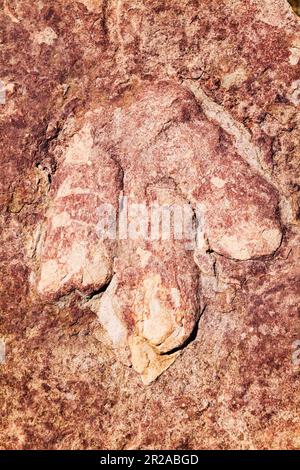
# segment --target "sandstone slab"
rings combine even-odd
[[[160,449],[209,448],[224,449],[299,448],[299,366],[298,362],[299,318],[299,163],[300,121],[299,114],[300,32],[299,21],[286,0],[164,1],[132,0],[21,2],[1,2],[1,62],[0,142],[1,154],[0,339],[6,354],[0,365],[1,447],[11,449],[44,448]],[[159,239],[141,236],[150,227],[143,214],[161,206],[191,217],[192,236]],[[131,237],[100,237],[99,208],[107,207],[118,218],[133,217]]]

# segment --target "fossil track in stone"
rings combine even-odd
[[[106,329],[118,354],[125,363],[131,364],[141,375],[145,383],[149,383],[171,364],[180,352],[180,347],[186,343],[199,319],[201,308],[199,297],[201,289],[201,259],[207,257],[209,250],[235,260],[249,260],[272,254],[280,246],[282,235],[277,213],[278,201],[277,191],[239,156],[229,134],[203,114],[192,94],[183,87],[172,82],[159,82],[149,85],[145,83],[136,91],[134,101],[120,106],[111,104],[86,114],[81,130],[72,137],[54,178],[51,201],[47,216],[47,222],[41,247],[41,262],[38,287],[39,293],[46,297],[63,295],[75,289],[88,294],[110,282],[109,286],[97,301],[92,301],[101,322]],[[118,213],[119,198],[121,194],[137,204],[146,200],[148,205],[155,202],[166,206],[190,204],[191,208],[201,207],[202,233],[205,243],[196,246],[195,250],[187,250],[183,240],[99,240],[96,232],[97,210],[101,203],[111,203]]]

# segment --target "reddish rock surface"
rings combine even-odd
[[[300,338],[299,311],[299,252],[300,24],[288,3],[283,0],[169,1],[127,0],[32,2],[1,1],[1,79],[5,89],[5,102],[0,104],[1,160],[1,259],[0,340],[5,346],[5,360],[0,364],[1,448],[90,449],[300,448],[299,395],[300,356],[297,349]],[[193,212],[201,208],[200,243],[188,250],[183,241],[101,240],[96,231],[100,203],[109,203],[119,213],[120,195],[135,203],[188,205]]]

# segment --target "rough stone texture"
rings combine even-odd
[[[1,77],[6,89],[6,104],[0,104],[1,154],[1,298],[0,337],[6,344],[6,362],[0,365],[1,448],[122,448],[127,449],[150,448],[300,448],[299,397],[299,365],[292,361],[295,341],[300,339],[299,316],[299,249],[300,23],[285,0],[167,1],[126,0],[33,2],[1,1]],[[103,241],[96,235],[97,208],[108,201],[118,212],[120,194],[135,202],[158,203],[201,206],[201,244],[194,250],[187,250],[182,241],[153,242],[137,240]]]

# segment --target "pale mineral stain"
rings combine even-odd
[[[38,291],[42,293],[47,292],[49,288],[53,288],[53,285],[57,290],[59,286],[59,279],[60,281],[58,274],[59,267],[57,261],[51,259],[44,262],[41,268],[40,280],[38,286]]]
[[[68,212],[61,212],[61,213],[55,214],[54,215],[51,220],[52,226],[54,228],[64,227],[71,224],[71,218]]]
[[[218,177],[212,177],[211,179],[211,183],[218,188],[221,188],[225,186],[226,183],[227,182],[222,179]]]
[[[116,280],[114,278],[110,284],[110,285],[104,294],[101,299],[100,305],[100,309],[98,311],[98,316],[99,320],[106,330],[115,348],[122,347],[126,342],[128,334],[125,324],[123,323],[118,314],[116,306],[113,301],[113,294],[117,286]]]
[[[90,158],[95,155],[95,150],[93,144],[93,139],[91,134],[91,130],[89,126],[85,126],[79,133],[74,135],[71,142],[66,151],[65,158],[65,164],[77,165],[89,163],[90,165]]]
[[[223,253],[225,252],[230,257],[236,259],[245,260],[250,259],[251,255],[247,245],[247,241],[246,241],[238,235],[225,235],[219,240],[219,245],[221,248]]]
[[[241,85],[247,78],[247,73],[245,69],[241,67],[238,68],[232,72],[225,74],[222,79],[221,83],[223,87],[223,88],[228,89],[232,86],[235,85]]]
[[[98,1],[100,0],[79,0],[79,2],[86,6],[87,10],[90,12],[100,11],[101,6],[101,2]]]
[[[290,102],[294,104],[296,106],[298,106],[300,102],[300,81],[299,79],[293,81],[290,87],[289,92],[287,96]]]
[[[289,49],[290,52],[289,61],[291,65],[297,65],[299,61],[300,55],[300,49],[295,47],[293,47]]]
[[[72,245],[71,252],[67,255],[66,259],[68,266],[68,272],[73,273],[75,273],[79,272],[82,267],[83,260],[87,259],[86,258],[87,250],[83,243],[76,243],[76,242]]]
[[[54,42],[57,38],[58,37],[55,31],[50,27],[46,27],[45,29],[35,34],[34,39],[39,45],[44,44],[49,45],[53,45]]]
[[[280,245],[282,237],[282,234],[280,230],[276,229],[267,229],[262,232],[262,236],[265,241],[266,239],[267,245],[268,243],[269,250],[274,250]]]
[[[180,292],[178,288],[171,288],[171,297],[175,308],[180,308],[181,304],[181,299]]]
[[[141,267],[145,268],[148,263],[148,262],[151,257],[151,252],[147,250],[141,249],[140,246],[137,250],[137,254],[139,255],[140,259],[140,261]]]

